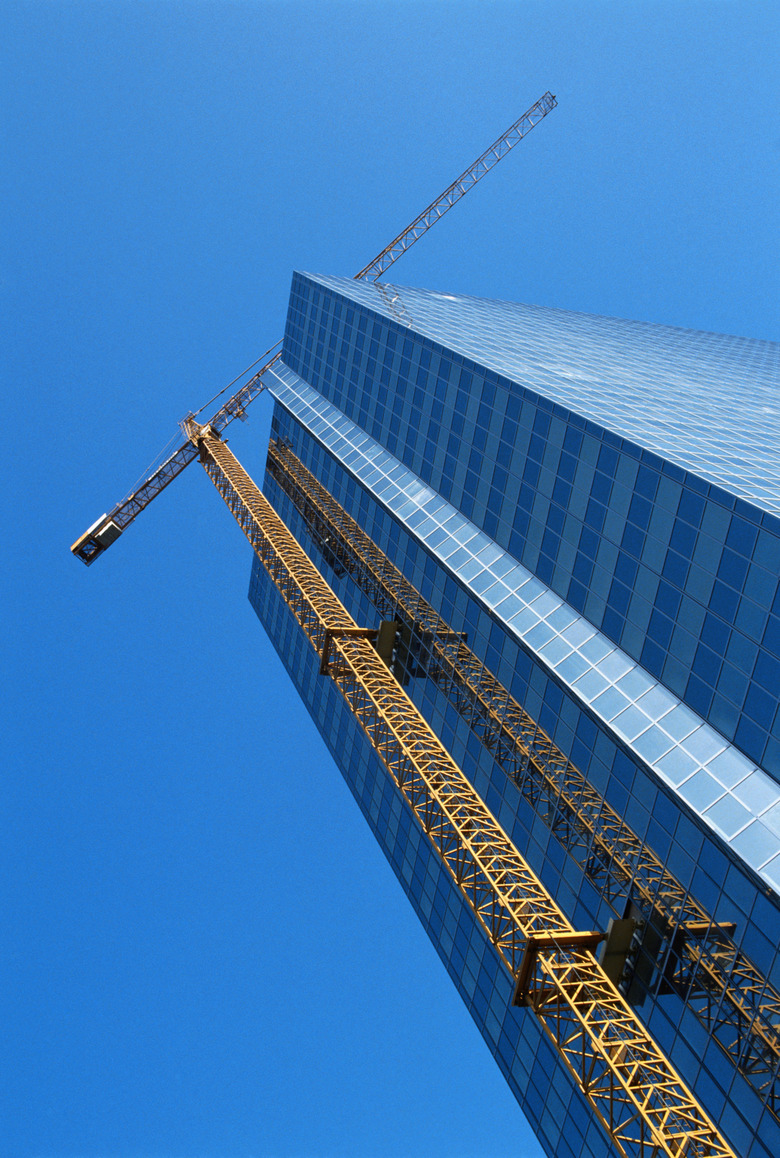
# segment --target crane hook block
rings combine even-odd
[[[122,530],[114,521],[104,514],[71,546],[72,553],[81,559],[86,565],[90,564],[121,535]]]

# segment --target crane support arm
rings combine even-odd
[[[220,433],[236,418],[244,418],[246,408],[265,388],[262,378],[264,374],[278,362],[282,356],[280,351],[256,374],[229,399],[215,414],[210,421],[211,427]]]
[[[185,467],[197,457],[197,452],[190,442],[185,442],[147,479],[129,496],[96,522],[71,547],[72,552],[88,566],[117,539],[125,528]]]
[[[369,279],[376,280],[441,217],[459,200],[557,105],[556,97],[548,91],[516,121],[467,169],[368,265],[355,276],[356,280]]]
[[[378,655],[364,629],[360,629],[262,493],[210,426],[190,428],[206,470],[321,662],[321,669],[333,680],[442,863],[485,932],[515,984],[515,1001],[533,1012],[620,1155],[626,1158],[735,1158],[734,1153],[628,1004],[621,998],[592,953],[601,934],[575,930]]]
[[[197,451],[186,433],[193,415],[187,415],[181,424],[186,440],[149,477],[126,498],[98,520],[71,547],[72,552],[88,566],[111,545],[146,506],[197,457]],[[235,417],[243,418],[246,407],[263,391],[262,377],[280,358],[282,354],[276,354],[217,411],[211,421],[212,428],[221,433]]]

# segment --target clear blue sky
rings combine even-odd
[[[226,1158],[318,1156],[537,1157],[520,1114],[288,682],[248,604],[249,549],[200,469],[193,465],[89,572],[69,556],[68,545],[131,487],[189,407],[196,408],[281,335],[292,269],[352,275],[548,87],[560,106],[393,270],[399,283],[768,338],[778,338],[778,21],[771,3],[363,2],[178,3],[5,0],[2,45],[4,393],[4,833],[2,1154],[14,1158]],[[261,399],[248,425],[230,429],[232,446],[253,475],[262,477],[269,407]]]

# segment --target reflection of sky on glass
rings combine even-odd
[[[558,677],[656,772],[661,780],[680,794],[751,867],[773,880],[780,865],[780,786],[562,600],[323,397],[282,363],[266,379],[273,395],[377,496],[387,509],[404,521],[442,564],[456,573]]]
[[[395,286],[389,287],[413,322],[413,330],[490,368],[535,393],[541,389],[546,397],[770,511],[780,512],[780,343],[700,332],[532,306],[450,295]],[[398,323],[398,314],[388,306],[388,295],[371,283],[317,275],[313,280],[333,288]]]

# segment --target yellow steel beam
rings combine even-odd
[[[590,950],[572,942],[573,928],[367,640],[354,632],[358,627],[281,520],[223,442],[207,427],[192,430],[204,467],[252,545],[260,561],[319,656],[327,634],[330,641],[330,675],[510,973],[516,976],[529,943],[534,945],[533,978],[526,984],[528,1002],[620,1154],[628,1158],[737,1158],[629,1006],[607,979]]]
[[[727,1055],[776,1114],[780,1105],[777,1082],[780,1059],[780,997],[753,963],[735,946],[733,927],[714,922],[710,914],[686,891],[651,848],[645,845],[529,715],[354,520],[284,443],[270,440],[267,469],[309,522],[328,535],[328,550],[386,614],[394,614],[429,639],[436,681],[451,697],[472,725],[474,704],[478,706],[479,735],[508,773],[531,789],[542,789],[554,810],[557,834],[571,850],[579,846],[587,873],[600,884],[611,880],[610,901],[628,886],[647,914],[657,913],[682,934],[674,946],[684,964],[685,999],[710,1030]]]

